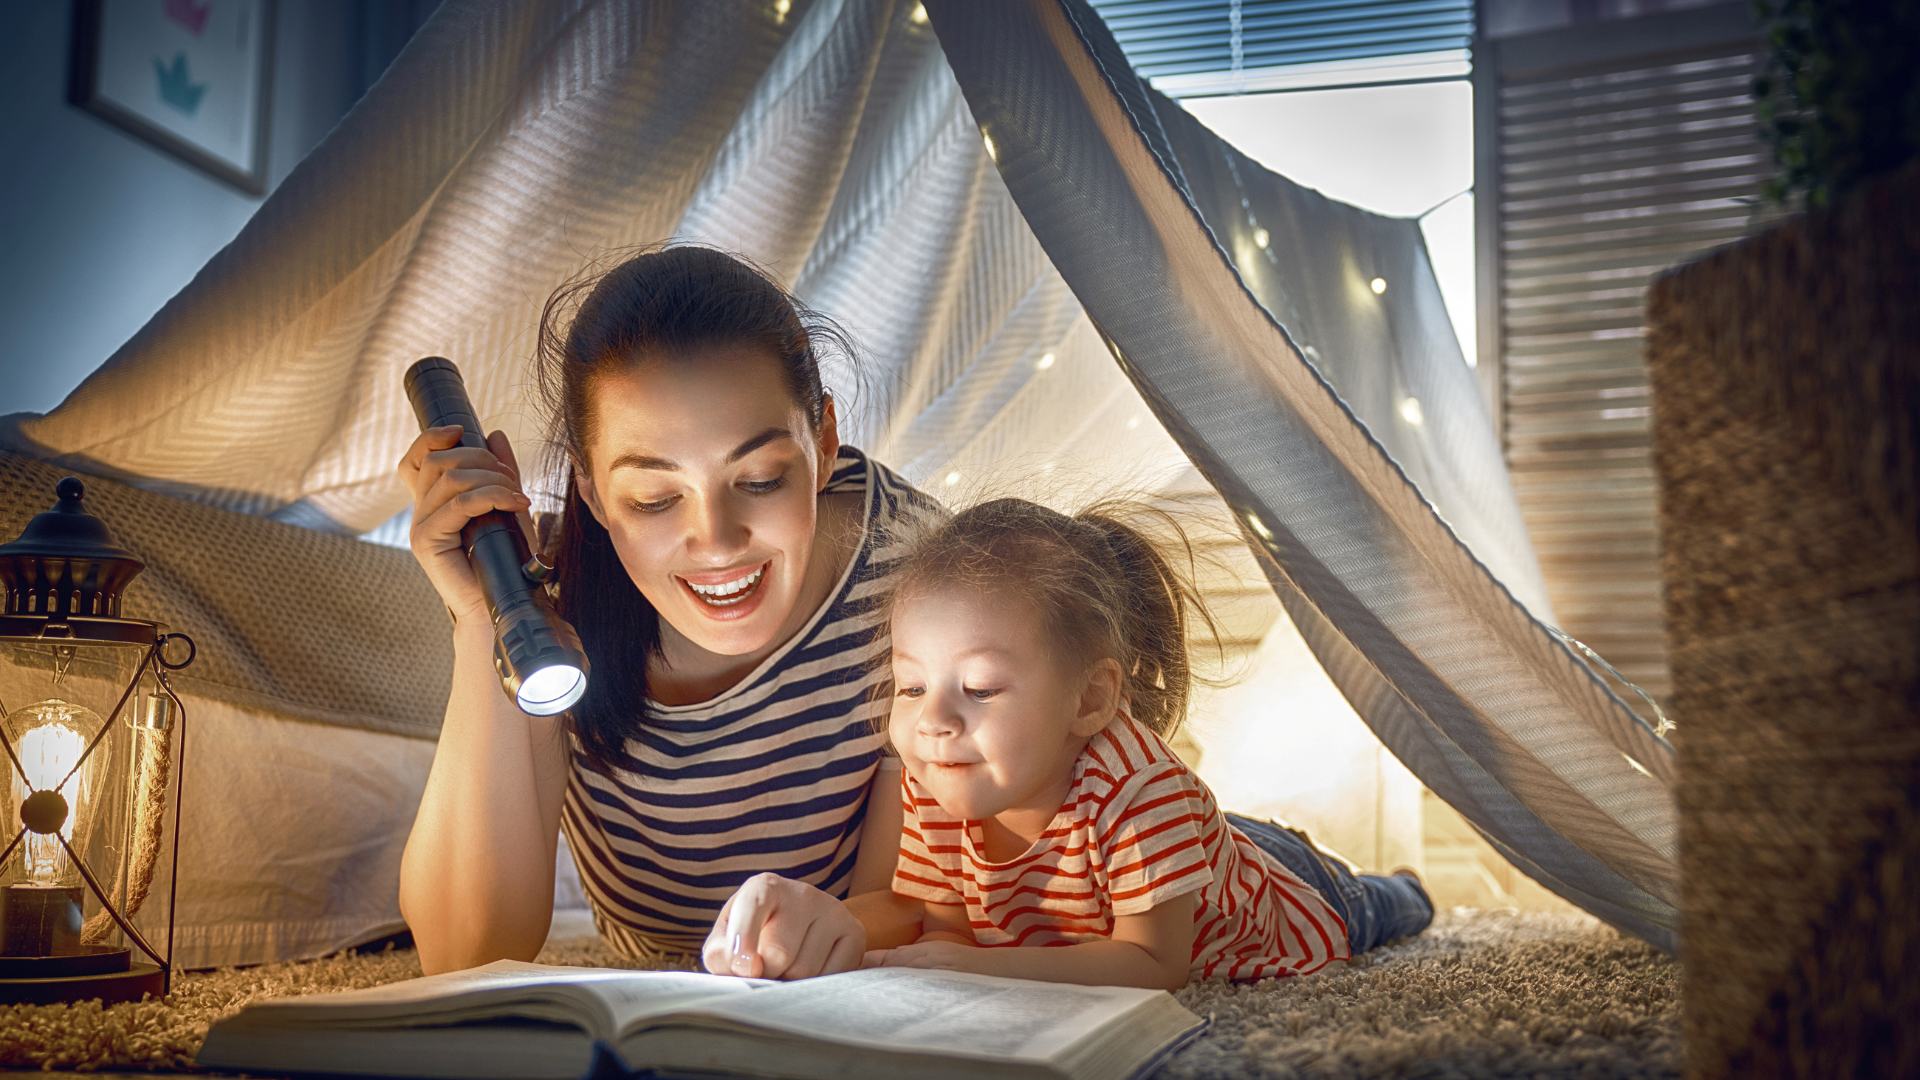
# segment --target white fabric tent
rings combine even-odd
[[[844,435],[920,482],[1043,460],[1126,468],[1162,436],[1121,423],[1141,397],[1241,519],[1276,592],[1319,660],[1385,745],[1533,879],[1625,930],[1673,948],[1677,887],[1672,750],[1538,620],[1550,616],[1499,453],[1449,325],[1415,222],[1359,212],[1262,170],[1143,86],[1083,2],[929,2],[826,0],[732,4],[447,0],[381,80],[194,281],[53,413],[0,422],[0,442],[28,454],[222,507],[345,534],[398,535],[407,500],[391,468],[417,430],[399,387],[401,371],[423,354],[460,362],[480,413],[526,448],[537,439],[526,364],[540,305],[554,286],[609,249],[681,236],[749,254],[857,333],[867,364],[827,375],[844,400]],[[1364,287],[1377,274],[1393,284],[1381,297]]]

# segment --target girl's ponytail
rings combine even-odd
[[[1109,567],[1115,587],[1115,634],[1125,654],[1125,693],[1134,719],[1165,737],[1171,734],[1187,712],[1193,679],[1187,639],[1189,606],[1217,636],[1217,630],[1195,584],[1176,570],[1156,542],[1118,517],[1113,508],[1104,505],[1076,514],[1076,520],[1096,534],[1111,557]],[[1157,512],[1178,539],[1193,564],[1191,545],[1177,523],[1163,512]]]

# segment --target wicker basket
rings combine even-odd
[[[1692,1076],[1920,1076],[1920,655],[1920,242],[1920,166],[1887,177],[1827,213],[1798,217],[1662,275],[1649,290],[1647,356],[1654,403],[1653,440],[1660,486],[1664,578],[1681,770],[1685,1037]]]

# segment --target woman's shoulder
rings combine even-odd
[[[869,546],[876,549],[889,548],[909,543],[937,527],[951,516],[946,507],[890,467],[856,448],[842,445],[839,463],[826,491],[833,492],[844,477],[848,485],[864,493],[870,501]]]

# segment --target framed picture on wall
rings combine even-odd
[[[272,0],[76,0],[69,101],[254,196],[265,194],[273,15]]]

